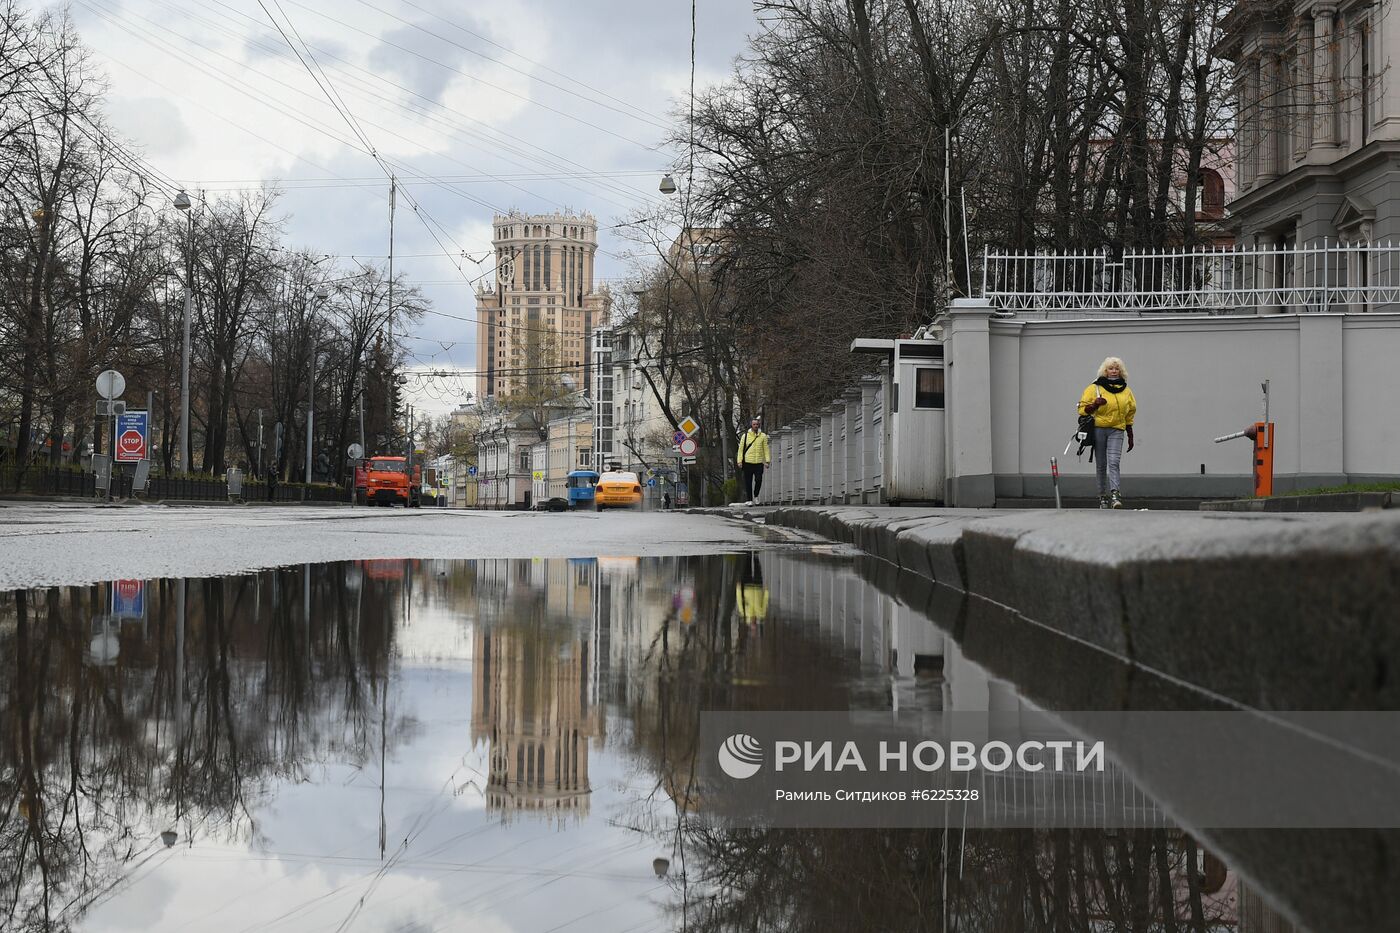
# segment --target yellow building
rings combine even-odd
[[[494,217],[493,241],[496,269],[494,279],[477,291],[477,396],[504,398],[541,391],[568,375],[585,394],[591,394],[593,378],[589,349],[592,331],[607,321],[608,295],[593,290],[594,259],[597,248],[597,221],[591,215],[553,214],[528,215],[514,212]]]
[[[482,562],[481,618],[475,627],[471,731],[473,742],[487,742],[489,769],[486,792],[487,807],[508,819],[519,812],[531,812],[554,820],[586,816],[590,808],[589,745],[604,735],[604,713],[596,698],[592,670],[597,662],[588,629],[576,624],[592,617],[592,566],[582,568],[561,560],[529,564]]]

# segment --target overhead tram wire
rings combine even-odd
[[[302,156],[288,149],[226,117],[221,113],[167,87],[172,93],[192,102],[238,129],[297,159],[336,177],[341,177],[329,169]],[[414,208],[415,213],[438,245],[442,256],[452,263],[465,280],[466,275],[462,271],[456,257],[447,250],[438,234],[433,230],[432,225],[442,229],[441,225],[425,211],[409,193],[405,191],[405,197]],[[535,331],[560,336],[575,336],[582,337],[587,335],[581,333],[575,334],[555,330],[547,328],[532,328],[522,325],[514,325],[502,323],[484,322],[470,318],[463,318],[459,316],[428,309],[428,313],[432,313],[473,323],[486,323],[488,327],[505,328],[514,331]],[[357,138],[362,137],[360,145],[335,134],[327,127],[320,126],[319,131],[344,145],[364,152],[380,163],[381,170],[391,178],[393,174],[383,164],[384,160],[372,149],[361,148],[367,139],[362,129],[357,131]],[[137,30],[111,17],[106,10],[96,8],[91,6],[84,0],[79,0],[80,4],[89,9],[100,17],[129,32],[138,38],[144,38],[150,43],[159,47],[166,44],[160,40],[149,36],[144,36]],[[209,69],[202,67],[202,63],[188,57],[179,49],[167,46],[168,50],[178,57],[190,62],[193,66],[208,73]],[[143,72],[128,65],[124,62],[120,62],[123,66],[157,86],[166,87],[164,84],[151,78]],[[254,98],[286,115],[291,116],[285,109],[275,106],[266,100],[240,88],[235,88],[241,92]],[[500,212],[499,208],[474,198],[469,199],[477,201],[487,208]],[[299,119],[320,123],[303,112],[299,112]],[[458,254],[466,252],[459,247],[461,246],[453,241],[458,247]],[[451,240],[451,236],[443,229],[443,234]],[[615,255],[607,251],[599,249],[606,255]],[[339,113],[339,107],[332,102]],[[473,284],[471,280],[467,280],[467,284]],[[342,118],[345,119],[345,114],[341,113]],[[310,68],[303,62],[304,67]],[[241,83],[235,79],[235,83]],[[494,270],[486,274],[492,274]]]
[[[81,110],[75,110],[74,114],[77,119],[72,125],[89,140],[100,147],[105,145],[117,155],[125,156],[125,160],[117,157],[116,161],[143,180],[151,179],[158,190],[171,197],[181,189],[177,183],[117,141],[99,124]],[[37,93],[45,93],[46,89],[40,87],[33,77],[27,74],[19,74],[19,78],[27,83]]]
[[[174,95],[186,99],[232,126],[305,163],[324,172],[334,175],[333,171],[290,150],[230,119],[212,108],[206,106],[188,96],[177,92],[142,72],[113,57],[108,56],[133,72],[159,87],[164,87]],[[464,275],[454,255],[446,247],[432,225],[436,225],[457,248],[459,255],[466,252],[442,227],[438,222],[423,210],[406,191],[405,196],[414,206],[415,214],[425,226],[440,249],[440,254],[453,264],[460,274]],[[362,148],[363,144],[341,137],[323,125],[315,126],[320,123],[304,113],[299,117],[303,122],[307,122],[324,135],[350,148],[361,151],[381,162],[374,152]],[[85,0],[78,0],[78,3],[104,19],[159,48],[164,44],[162,40],[142,35],[125,24],[113,19],[107,11],[94,8]],[[179,49],[170,48],[172,54],[191,63],[198,70],[209,72],[202,64],[185,56]],[[241,88],[235,87],[241,93],[253,98],[291,117],[285,110]],[[501,208],[461,192],[464,198],[478,203],[492,211],[499,212]]]
[[[364,143],[349,140],[333,132],[329,127],[302,111],[290,114],[285,107],[270,102],[249,90],[239,87],[243,82],[218,70],[197,61],[186,58],[192,66],[207,73],[211,71],[217,74],[222,75],[232,81],[235,90],[265,105],[305,124],[341,144],[363,152],[381,162],[387,162],[396,168],[400,167],[400,163],[390,160],[385,160],[364,147]],[[190,98],[186,95],[180,95],[172,90],[172,92],[186,99],[219,117],[233,126],[289,154],[298,159],[323,171],[331,172],[331,170],[299,155],[246,128],[234,121]],[[441,187],[494,212],[501,212],[502,208],[448,185],[436,183]],[[466,252],[437,221],[420,208],[406,191],[405,195],[415,206],[415,212],[426,218],[425,223],[429,222],[437,227],[458,249],[459,253]],[[126,30],[139,38],[144,38],[149,42],[159,48],[164,45],[163,41],[152,37],[143,36],[125,24],[114,22],[114,24]],[[442,243],[437,234],[430,229],[431,233],[446,257],[455,264],[455,259]],[[130,70],[159,86],[163,85],[136,69],[132,68]],[[169,48],[172,54],[184,58],[183,53],[179,49]],[[85,0],[77,0],[80,4],[92,9]],[[100,16],[105,14],[96,10],[92,10]],[[299,93],[304,93],[298,89],[292,88]],[[418,170],[413,169],[416,175]],[[131,67],[121,63],[126,67]]]
[[[479,138],[481,143],[544,166],[553,167],[569,165],[588,171],[588,167],[556,152],[494,126],[473,120],[482,130],[473,130],[446,117],[438,116],[421,109],[410,108],[397,101],[371,91],[364,91],[382,101],[455,128],[459,133],[472,138]],[[307,44],[309,48],[347,68],[366,76],[370,79],[418,99],[452,117],[462,116],[435,100],[320,47]],[[215,0],[227,13],[212,10],[204,0],[195,0],[196,5],[230,22],[235,15],[260,29],[266,25],[258,20]],[[165,7],[210,25],[241,42],[249,41],[245,35],[211,23],[207,18],[194,16],[187,7],[172,6],[166,2]],[[609,183],[595,185],[598,189],[614,191],[626,197],[639,198],[649,202],[654,199],[633,190]],[[271,46],[259,42],[254,44],[277,55],[282,53],[281,43]],[[339,73],[365,88],[363,81],[342,69]],[[444,70],[450,66],[428,58]],[[544,156],[534,155],[518,147],[539,152]]]
[[[433,230],[432,225],[437,225],[437,222],[430,217],[425,211],[421,210],[420,206],[410,193],[406,191],[405,198],[413,209],[415,217],[418,217],[428,231],[430,235],[443,251],[446,255],[448,251],[439,238],[437,233]],[[380,157],[372,145],[369,145],[369,153],[389,179],[391,184],[391,193],[394,189],[394,174],[385,163],[385,160]],[[347,122],[358,126],[354,119],[353,114],[344,111],[340,111],[340,107],[335,104],[335,99],[328,93],[327,97],[332,99],[332,103],[341,114],[341,115]],[[281,28],[280,24],[276,24],[275,18],[274,23],[282,34],[285,40],[291,45],[291,40]],[[258,0],[259,4],[268,15],[271,20],[271,13],[263,3],[262,0]],[[310,67],[298,52],[297,56],[302,62],[304,67],[310,72]],[[462,272],[460,265],[453,261],[454,266],[458,271],[465,279],[465,273]],[[367,144],[370,140],[359,130],[360,135],[365,139]],[[288,23],[295,33],[295,26],[288,19]],[[323,75],[329,85],[330,82],[329,76],[325,76],[323,71]],[[281,7],[279,0],[272,1],[278,5],[280,11]],[[390,309],[390,319],[392,322],[392,306]],[[301,41],[299,34],[298,35],[298,41]],[[314,55],[310,57],[315,61]],[[286,16],[285,11],[282,16]],[[391,251],[392,249],[392,239],[391,241]],[[451,239],[450,234],[447,238]],[[392,283],[392,274],[390,278]],[[296,51],[293,46],[293,51]],[[318,69],[320,64],[317,64]],[[310,54],[308,49],[308,56]]]
[[[286,1],[292,5],[380,43],[421,60],[436,64],[445,69],[511,96],[519,98],[554,114],[650,152],[658,148],[611,130],[575,115],[529,98],[431,58],[412,49],[361,29],[332,16],[293,0]]]
[[[175,89],[108,53],[104,53],[108,59],[115,62],[155,86],[163,89],[173,96],[187,101],[209,114],[251,137],[257,139],[297,160],[329,174],[335,174],[332,170],[289,149],[226,116],[221,112]],[[76,0],[78,4],[111,24],[125,29],[125,25],[106,10],[95,7],[85,0]],[[353,149],[359,149],[358,144],[323,131],[324,134]],[[143,38],[138,32],[127,30],[133,37]],[[148,40],[154,45],[159,45],[159,40]],[[189,61],[176,53],[176,57]]]
[[[205,61],[190,59],[182,48],[174,47],[145,30],[127,23],[115,23],[133,35],[159,47],[177,57],[183,57],[196,69],[217,74],[221,82],[255,101],[301,122],[343,144],[351,145],[333,133],[320,121],[303,110],[283,101],[272,102],[258,89],[249,84],[237,75],[212,65]],[[241,66],[241,62],[195,39],[188,37],[164,24],[134,13],[131,15],[176,38],[183,44],[191,44],[227,61],[236,66]],[[405,164],[405,172],[411,171],[413,177],[424,183],[435,183],[445,185],[445,189],[467,200],[500,213],[500,208],[485,202],[464,190]],[[463,134],[469,135],[469,131],[457,124],[418,109],[406,107],[398,102],[373,91],[362,91],[379,100],[396,107],[402,107],[410,112],[424,117],[446,126],[459,138]],[[479,167],[450,155],[444,157],[473,172],[484,174],[531,197],[549,201],[538,193],[515,183],[514,180],[486,173]],[[264,76],[269,80],[287,89],[300,96],[319,101],[321,99],[308,94],[302,89],[270,76]],[[618,191],[629,197],[636,198],[643,197],[636,192],[610,183],[606,185],[595,183],[594,187]],[[252,44],[273,54],[285,54],[285,48],[280,44],[272,47],[257,41]],[[394,134],[396,131],[380,124],[370,123],[370,127]],[[547,165],[543,160],[526,154],[521,157]],[[211,28],[230,34],[226,27],[213,24]],[[612,200],[603,196],[607,200],[625,210],[628,206]],[[566,186],[587,194],[583,189],[566,183]],[[366,145],[362,139],[359,145],[352,148],[360,148]],[[343,102],[344,98],[336,91],[336,97]],[[328,79],[330,78],[322,68],[320,73]],[[392,82],[385,81],[389,86],[400,87]],[[400,88],[408,93],[413,93],[410,89]],[[564,206],[559,202],[554,202],[559,207]],[[86,0],[88,4],[97,0]],[[424,148],[431,148],[419,143]],[[198,17],[190,17],[194,19],[203,19]],[[234,36],[237,40],[243,37]],[[303,42],[309,50],[309,45]],[[168,8],[178,10],[182,8]]]
[[[551,67],[546,64],[530,58],[481,34],[468,29],[444,17],[409,0],[399,0],[404,4],[457,30],[478,39],[549,73],[576,84],[632,110],[643,117],[664,122],[664,118],[652,113],[572,76]]]
[[[670,130],[669,126],[658,119],[629,112],[585,96],[577,92],[550,81],[545,80],[448,38],[421,25],[393,14],[379,5],[370,3],[366,0],[355,0],[361,5],[425,35],[435,38],[444,43],[520,74],[529,79],[594,105],[609,110],[633,120],[649,124],[657,129]],[[533,103],[533,99],[504,89],[498,88],[517,97]],[[287,0],[296,5],[295,0]]]

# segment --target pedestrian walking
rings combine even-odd
[[[267,469],[266,496],[268,502],[275,501],[278,477],[275,465],[270,465]]]
[[[1120,464],[1125,436],[1128,452],[1134,448],[1134,422],[1137,408],[1134,394],[1127,384],[1126,366],[1120,358],[1108,357],[1100,364],[1096,380],[1084,390],[1078,405],[1078,413],[1094,415],[1094,446],[1100,509],[1122,509]]]
[[[760,494],[765,469],[771,462],[768,436],[761,429],[760,419],[756,417],[751,420],[749,429],[740,439],[737,463],[742,473],[744,492],[746,499],[742,504],[748,506],[754,505]]]

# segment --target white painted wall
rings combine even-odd
[[[976,448],[985,424],[991,430],[990,459],[998,497],[1049,494],[1049,458],[1059,457],[1064,492],[1079,496],[1093,491],[1094,465],[1061,456],[1074,426],[1076,403],[1105,355],[1123,357],[1137,401],[1136,449],[1123,460],[1125,495],[1181,496],[1247,494],[1252,447],[1245,439],[1213,444],[1214,437],[1239,431],[1263,417],[1260,383],[1270,379],[1270,416],[1276,425],[1275,477],[1277,490],[1400,475],[1400,364],[1400,314],[1355,314],[1192,317],[1165,316],[1036,321],[991,318],[984,351],[978,348],[976,321],[987,313],[983,306],[950,313],[948,360],[963,377],[952,380],[948,414],[950,450],[968,449],[967,428]],[[981,487],[950,470],[950,496],[958,505],[988,505]],[[982,501],[958,501],[958,489],[977,489]],[[987,367],[987,382],[971,377],[980,364]],[[964,475],[977,476],[982,470],[974,459]],[[972,317],[972,326],[958,326],[962,312]]]

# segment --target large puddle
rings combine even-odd
[[[1249,881],[1183,830],[726,830],[709,822],[693,781],[700,710],[1015,710],[1027,693],[973,661],[951,637],[850,561],[816,553],[773,551],[694,558],[464,561],[379,561],[301,566],[223,579],[138,581],[0,595],[0,928],[30,930],[616,931],[703,930],[1292,931],[1276,910],[1310,885],[1347,884],[1287,855],[1273,878],[1268,857],[1251,862]],[[1252,835],[1254,848],[1372,845],[1350,834]],[[1029,693],[1062,668],[1053,646],[1027,642]],[[1301,894],[1317,929],[1361,929],[1315,923],[1329,896]]]

